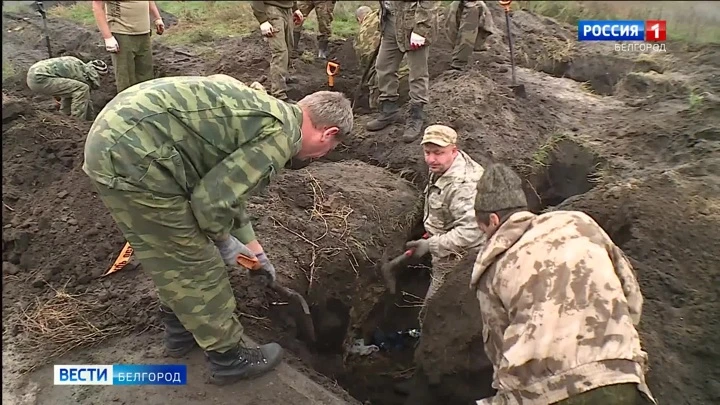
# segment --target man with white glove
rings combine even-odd
[[[162,35],[165,29],[164,22],[154,1],[105,1],[93,1],[93,13],[100,32],[104,39],[106,51],[110,52],[115,73],[116,85],[118,93],[133,85],[153,78],[153,65],[151,45],[151,17],[157,34]]]
[[[270,94],[276,98],[285,101],[289,101],[287,95],[287,81],[289,74],[289,61],[294,42],[293,35],[293,25],[301,25],[304,19],[303,14],[297,8],[295,1],[277,0],[270,1],[252,1],[251,6],[255,17],[260,25],[261,34],[265,37],[271,50],[271,56],[269,77],[270,83]]]
[[[376,64],[379,94],[379,116],[366,125],[367,131],[379,131],[399,120],[398,90],[399,84],[397,72],[404,55],[407,59],[410,71],[409,78],[410,114],[407,120],[403,140],[408,143],[413,142],[421,135],[425,118],[424,107],[428,103],[429,81],[428,63],[429,47],[436,35],[439,1],[381,1],[380,21],[381,41]]]

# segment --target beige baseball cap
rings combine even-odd
[[[430,125],[425,129],[421,144],[431,143],[443,147],[449,146],[457,143],[457,134],[455,130],[445,125]]]

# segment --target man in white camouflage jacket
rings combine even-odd
[[[493,387],[498,391],[494,397],[477,401],[477,405],[629,405],[656,404],[645,381],[647,354],[642,350],[636,326],[640,320],[643,298],[632,266],[621,250],[591,217],[579,211],[554,211],[539,215],[529,213],[520,178],[506,165],[494,165],[487,168],[477,187],[475,214],[479,226],[489,239],[476,260],[471,278],[471,289],[476,291],[482,316],[485,351],[494,367]]]
[[[466,254],[469,250],[481,246],[485,239],[484,235],[478,227],[474,215],[474,205],[477,183],[483,173],[483,167],[457,148],[457,134],[454,129],[443,125],[431,125],[426,128],[421,142],[430,173],[428,184],[424,192],[425,199],[424,210],[424,226],[429,238],[407,242],[407,248],[414,249],[413,257],[420,258],[430,253],[433,265],[432,280],[427,292],[420,317],[421,323],[428,303],[444,282],[446,276],[453,267],[452,263]]]

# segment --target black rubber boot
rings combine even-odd
[[[160,305],[160,315],[165,329],[164,342],[167,355],[173,357],[180,357],[184,356],[192,350],[197,344],[192,334],[185,328],[177,317],[168,306]]]
[[[271,343],[255,348],[247,348],[240,345],[236,348],[223,353],[212,351],[207,351],[206,355],[208,359],[211,374],[210,379],[213,384],[220,385],[230,384],[241,380],[245,380],[255,378],[265,374],[271,371],[281,362],[283,355],[283,350],[281,346],[276,343]]]
[[[319,46],[318,53],[318,58],[323,59],[327,59],[328,49],[328,40],[324,38],[318,41],[318,48]]]
[[[380,101],[380,115],[376,118],[370,121],[366,125],[366,130],[371,131],[377,131],[385,128],[391,124],[397,122],[399,117],[399,107],[396,101]]]
[[[423,105],[419,104],[411,104],[410,109],[409,117],[406,122],[406,127],[402,138],[404,142],[409,143],[414,141],[421,136],[422,132],[422,128],[424,123],[425,118],[425,114],[423,110]]]

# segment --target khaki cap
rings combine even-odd
[[[430,125],[425,129],[421,144],[431,143],[443,147],[456,144],[457,142],[457,134],[455,130],[445,125]]]

